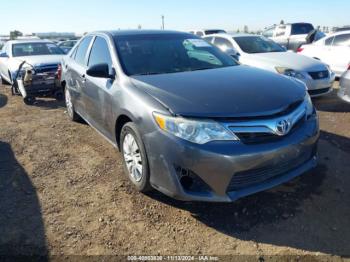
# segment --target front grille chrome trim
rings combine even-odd
[[[289,114],[282,116],[274,118],[268,119],[246,120],[233,121],[228,123],[224,123],[225,127],[232,131],[234,133],[266,133],[281,136],[287,135],[299,121],[304,117],[306,117],[306,105],[307,104],[303,103]],[[288,128],[282,134],[278,127],[279,123],[284,121],[288,122]]]

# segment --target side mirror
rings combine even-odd
[[[96,64],[98,65],[94,65],[88,68],[86,73],[87,73],[88,76],[99,78],[104,78],[115,79],[115,72],[112,68],[111,71],[113,72],[110,72],[110,69],[108,64]]]
[[[238,52],[234,49],[227,49],[225,52],[226,54],[232,57],[237,60],[239,60],[240,55],[239,52]]]
[[[4,52],[0,52],[0,58],[9,58],[8,54]]]

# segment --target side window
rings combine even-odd
[[[218,37],[216,37],[214,41],[214,44],[218,47],[223,51],[225,51],[229,49],[233,49],[234,48],[231,42],[228,40],[224,38]]]
[[[335,37],[330,37],[325,40],[325,45],[328,46],[332,45],[334,38]]]
[[[335,36],[333,43],[334,46],[350,46],[350,34],[341,34],[343,35],[339,35]]]
[[[93,44],[90,55],[88,65],[89,66],[100,64],[108,64],[110,69],[114,65],[112,64],[112,60],[108,45],[105,39],[101,37],[96,37],[96,38]]]
[[[198,32],[197,30],[196,35],[200,37],[204,36],[203,32],[199,31]]]
[[[83,39],[81,43],[79,45],[75,52],[76,53],[74,57],[75,61],[79,64],[85,66],[86,64],[85,57],[86,59],[86,54],[90,44],[93,37],[91,36],[87,36],[87,37]]]
[[[280,26],[276,31],[276,37],[283,36],[285,35],[286,31],[286,26]]]
[[[212,43],[213,39],[213,37],[205,37],[204,40],[209,43]]]
[[[273,37],[274,28],[269,28],[271,29],[268,29],[263,32],[263,36],[267,37],[268,38]]]

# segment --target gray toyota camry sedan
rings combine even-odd
[[[62,61],[62,82],[64,86],[68,116],[73,120],[82,118],[106,139],[122,152],[126,174],[140,192],[156,189],[176,199],[194,201],[228,202],[281,184],[315,167],[317,159],[317,144],[319,136],[318,118],[304,84],[298,80],[242,65],[203,40],[191,34],[169,31],[138,31],[125,31],[96,32],[86,35]]]

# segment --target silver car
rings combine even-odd
[[[338,96],[343,100],[346,102],[350,103],[350,64],[346,72],[341,76],[339,84],[340,85],[340,89],[338,93]]]
[[[153,188],[179,200],[230,202],[248,195],[276,186],[304,173],[317,165],[317,144],[319,135],[318,118],[304,84],[299,81],[255,68],[241,65],[230,57],[202,39],[192,34],[168,31],[135,31],[96,32],[85,36],[62,61],[62,83],[65,89],[68,116],[74,121],[81,117],[111,143],[121,151],[127,176],[139,191],[144,192]]]
[[[320,61],[291,52],[288,52],[278,44],[262,36],[245,34],[229,35],[231,34],[219,34],[203,37],[208,41],[212,43],[228,54],[239,60],[243,64],[256,67],[291,77],[295,78],[305,83],[308,89],[309,93],[312,97],[328,94],[332,91],[332,86],[335,79],[335,74],[331,71],[327,65]]]

